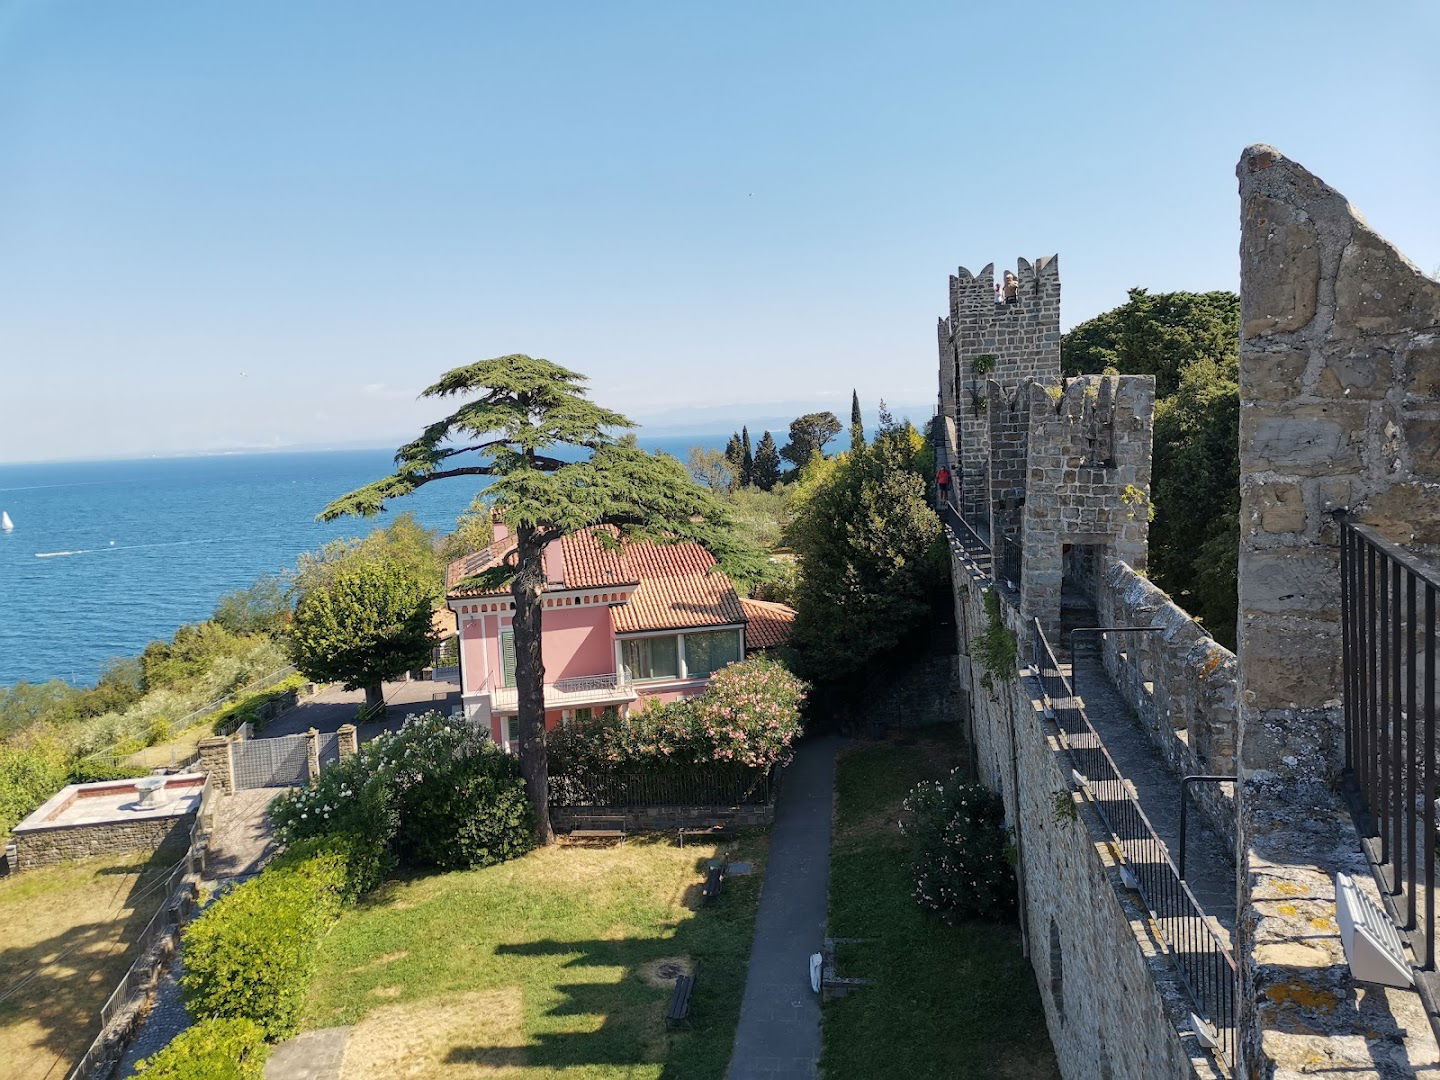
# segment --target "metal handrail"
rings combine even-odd
[[[1236,1036],[1237,965],[1229,941],[1218,929],[1183,878],[1168,849],[1141,806],[1133,784],[1125,778],[1097,732],[1060,667],[1038,619],[1032,620],[1033,661],[1043,690],[1048,716],[1055,722],[1078,784],[1086,794],[1112,840],[1112,847],[1156,925],[1179,979],[1200,1015],[1216,1027],[1216,1052],[1233,1067]],[[1076,745],[1081,738],[1092,745]],[[1179,929],[1168,924],[1178,920]]]

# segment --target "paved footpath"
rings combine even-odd
[[[829,860],[837,736],[828,736],[803,743],[785,776],[776,812],[742,1007],[727,1080],[815,1080],[821,1045],[819,999],[810,986],[809,957],[822,948],[827,916]]]
[[[265,788],[242,791],[219,799],[216,825],[207,859],[207,880],[204,884],[218,892],[258,872],[274,849],[265,810],[270,801],[284,789]],[[183,974],[183,959],[178,954],[158,980],[154,1003],[150,1013],[128,1046],[116,1073],[117,1077],[135,1077],[135,1065],[141,1059],[161,1050],[192,1022],[184,1003],[179,979]]]

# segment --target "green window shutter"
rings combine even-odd
[[[514,636],[513,631],[502,631],[500,637],[502,665],[502,685],[508,687],[515,686],[516,657]]]

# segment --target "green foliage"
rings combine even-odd
[[[973,358],[970,366],[973,373],[978,376],[987,375],[995,369],[998,358],[995,354],[979,354]]]
[[[800,708],[808,688],[805,683],[772,659],[754,657],[719,670],[699,696],[665,704],[652,704],[627,718],[605,713],[589,721],[570,723],[549,735],[557,771],[579,776],[603,771],[613,765],[703,765],[730,762],[763,771],[790,761],[794,742],[801,734]]]
[[[833,461],[813,462],[799,481],[798,504],[790,532],[799,561],[799,580],[794,594],[798,615],[793,641],[798,670],[809,679],[834,680],[860,672],[869,661],[895,647],[930,616],[932,601],[945,591],[946,564],[939,520],[931,508],[928,485],[934,458],[922,437],[909,424],[899,425],[884,411],[881,428],[872,444]]]
[[[398,733],[383,733],[360,747],[357,755],[328,767],[310,787],[287,792],[272,803],[270,814],[277,835],[284,843],[323,837],[354,838],[351,865],[364,870],[358,889],[368,892],[401,860],[407,864],[454,869],[486,865],[523,854],[533,843],[534,825],[516,760],[466,725],[433,712],[409,719]]]
[[[438,592],[411,564],[382,551],[356,547],[334,563],[325,575],[312,577],[312,584],[299,598],[288,637],[294,663],[306,676],[318,681],[342,681],[349,689],[377,687],[384,679],[393,678],[423,663],[432,645],[432,615]]]
[[[250,639],[227,629],[218,622],[207,621],[180,627],[170,642],[156,641],[147,646],[140,658],[144,690],[179,687],[192,683],[210,671],[221,658],[237,658],[250,648]]]
[[[795,485],[778,485],[768,491],[755,487],[737,488],[723,496],[723,504],[731,519],[735,533],[742,542],[761,552],[772,552],[784,546],[797,502]]]
[[[1178,389],[1184,371],[1196,363],[1214,363],[1222,375],[1234,379],[1238,373],[1239,296],[1229,291],[1152,293],[1142,288],[1132,288],[1126,303],[1074,327],[1062,337],[1062,374],[1069,376],[1101,371],[1108,367],[1124,374],[1153,374],[1157,379],[1157,398],[1167,398]]]
[[[1127,303],[1074,328],[1062,340],[1062,367],[1066,375],[1109,368],[1126,374],[1155,374],[1157,381],[1149,569],[1154,581],[1201,621],[1219,642],[1233,649],[1236,637],[1239,487],[1238,436],[1238,297],[1229,292],[1152,294],[1133,288]]]
[[[476,497],[467,509],[457,520],[456,528],[443,540],[440,551],[441,563],[445,564],[484,549],[492,543],[494,538],[493,517],[491,509],[480,497]]]
[[[695,447],[688,452],[687,466],[693,479],[712,493],[722,495],[735,489],[738,484],[738,474],[727,453]]]
[[[136,1063],[136,1071],[147,1080],[262,1080],[269,1051],[262,1029],[251,1020],[208,1018],[199,1021],[182,1031],[162,1050]]]
[[[262,874],[242,884],[215,902],[183,932],[186,971],[181,981],[192,1016],[252,1020],[271,1041],[295,1034],[299,1013],[314,968],[315,948],[341,909],[350,882],[346,848],[337,843],[329,846],[317,843],[296,846],[274,861]]]
[[[70,757],[59,740],[50,735],[31,733],[28,737],[17,742],[0,744],[0,833],[6,832],[68,783]]]
[[[1008,856],[1010,838],[1000,797],[979,784],[966,780],[958,768],[946,780],[921,782],[905,800],[901,828],[917,844],[914,859],[915,897],[922,907],[936,912],[951,922],[974,918],[1008,919],[1016,903],[1015,880]]]
[[[1018,670],[1018,650],[1015,634],[1005,625],[998,595],[992,587],[984,592],[984,602],[987,618],[986,629],[972,641],[973,654],[984,669],[988,679],[1006,682],[1015,678]]]
[[[224,594],[217,602],[212,618],[213,622],[233,634],[280,634],[288,623],[291,613],[291,603],[288,584],[284,577],[274,574],[261,576],[251,586]]]
[[[208,718],[213,730],[218,733],[231,733],[247,722],[251,723],[257,732],[264,728],[263,709],[272,702],[280,701],[303,685],[306,680],[301,674],[295,673],[266,689],[242,696]]]
[[[774,439],[770,432],[766,431],[755,451],[752,474],[752,483],[763,491],[770,491],[781,479],[781,458]]]
[[[779,453],[781,457],[797,467],[803,466],[814,456],[823,456],[825,444],[841,432],[843,426],[833,412],[826,411],[802,415],[791,422],[789,429],[789,442]]]
[[[852,453],[863,448],[866,442],[864,431],[863,417],[858,397],[858,391],[852,389],[852,403],[850,419],[850,449]]]

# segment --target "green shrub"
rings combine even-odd
[[[265,1062],[269,1054],[262,1029],[250,1020],[209,1018],[200,1021],[180,1033],[162,1050],[136,1064],[136,1070],[148,1080],[262,1080]]]
[[[270,814],[278,837],[287,844],[314,837],[341,836],[358,837],[364,853],[355,855],[355,865],[365,867],[366,888],[375,886],[398,861],[450,869],[486,865],[522,854],[533,844],[533,826],[516,760],[465,725],[433,712],[409,719],[398,733],[382,735],[362,745],[356,755],[327,769],[313,785],[286,793],[272,804]]]
[[[188,1007],[194,1016],[252,1020],[272,1041],[295,1033],[299,1012],[314,969],[316,944],[340,911],[343,900],[353,893],[348,848],[340,841],[318,842],[293,847],[259,875],[212,904],[184,933],[185,974],[183,979]]]
[[[1009,831],[1005,824],[1002,800],[980,784],[967,781],[957,769],[944,782],[929,781],[917,785],[905,799],[902,830],[917,842],[914,860],[915,896],[921,906],[939,913],[948,921],[971,918],[1007,919],[1016,903],[1015,880],[1009,857]]]
[[[65,783],[73,784],[92,783],[112,780],[133,778],[137,773],[137,767],[122,762],[117,764],[108,758],[76,760],[71,766]]]
[[[401,851],[408,860],[445,870],[468,869],[491,865],[521,855],[533,846],[534,819],[517,759],[486,740],[479,747],[462,756],[436,762],[422,781],[408,788],[400,797],[398,838]]]
[[[57,740],[47,736],[31,737],[17,744],[0,744],[0,833],[7,831],[66,785],[70,758]]]

